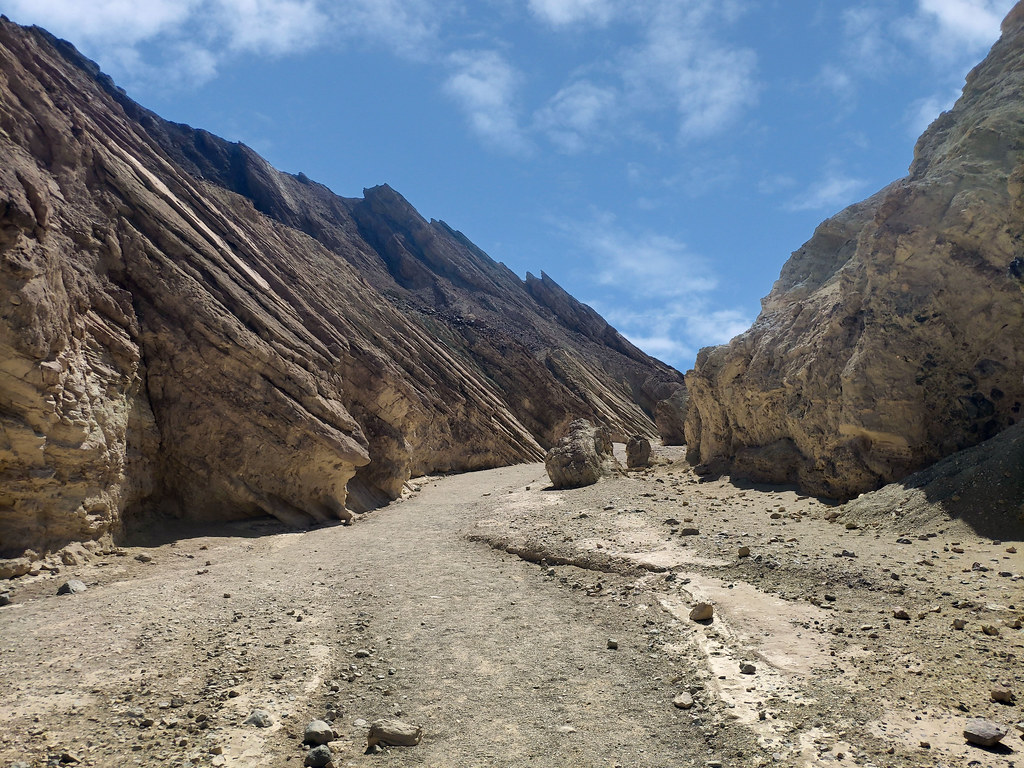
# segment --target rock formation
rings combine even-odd
[[[652,448],[648,439],[640,435],[635,435],[630,437],[626,444],[627,468],[639,468],[648,467]]]
[[[605,472],[610,472],[614,464],[611,439],[607,429],[602,427],[595,427],[585,419],[578,419],[571,423],[566,434],[559,442],[557,446],[549,450],[545,458],[545,468],[554,488],[559,489],[577,488],[595,484]]]
[[[686,380],[689,399],[686,427],[688,459],[744,477],[775,482],[795,482],[808,492],[843,498],[873,488],[993,436],[1019,419],[1024,395],[1024,303],[1018,277],[1024,238],[1024,7],[1019,3],[1003,23],[1003,34],[983,63],[971,72],[956,107],[939,117],[919,140],[909,175],[820,225],[811,239],[788,260],[752,328],[724,346],[702,350]]]
[[[297,525],[337,519],[397,496],[407,478],[428,472],[467,470],[538,459],[575,414],[593,418],[620,435],[654,432],[653,410],[682,387],[678,372],[646,356],[546,276],[521,280],[442,222],[425,220],[387,185],[366,190],[364,199],[343,199],[305,177],[279,173],[248,148],[185,126],[168,123],[133,102],[69,44],[2,19],[0,23],[0,558],[116,533],[126,520],[155,512],[210,521],[269,514]]]

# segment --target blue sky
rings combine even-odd
[[[0,9],[16,22],[38,24],[76,44],[143,105],[162,115],[250,145],[283,171],[303,172],[345,196],[360,196],[364,187],[388,182],[429,218],[443,219],[521,276],[543,270],[651,354],[686,371],[700,346],[721,343],[748,327],[790,252],[801,246],[821,220],[905,174],[919,132],[957,97],[965,76],[995,41],[1011,0],[477,0],[4,0]]]

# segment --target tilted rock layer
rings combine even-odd
[[[788,260],[752,328],[724,346],[702,350],[687,380],[689,403],[685,429],[690,459],[752,479],[796,483],[811,493],[843,498],[874,488],[992,436],[1019,420],[1024,394],[1024,301],[1014,262],[1024,251],[1024,8],[1019,4],[1003,22],[1003,36],[983,62],[969,74],[962,97],[953,109],[936,120],[918,142],[909,175],[820,225],[810,240]]]
[[[0,23],[0,558],[31,548],[42,551],[117,531],[126,519],[155,511],[208,521],[267,514],[300,524],[339,518],[397,496],[408,477],[429,472],[465,470],[538,459],[574,416],[590,417],[618,435],[654,432],[653,411],[682,387],[680,373],[646,356],[546,276],[521,280],[442,222],[427,221],[388,186],[367,190],[363,199],[344,199],[304,177],[281,174],[245,146],[163,120],[136,105],[68,44],[2,19]]]

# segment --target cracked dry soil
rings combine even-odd
[[[542,465],[534,464],[422,481],[413,495],[345,526],[296,533],[265,521],[190,532],[96,556],[86,563],[13,583],[13,604],[0,609],[0,765],[301,766],[302,729],[312,719],[330,717],[340,738],[330,744],[336,766],[911,766],[1020,766],[1024,743],[1013,728],[1001,747],[985,750],[965,744],[960,731],[970,716],[1011,724],[1024,719],[1019,700],[1024,697],[1022,557],[950,520],[926,530],[903,530],[897,517],[847,530],[835,507],[787,490],[696,479],[675,449],[659,449],[659,466],[574,491],[550,491]],[[423,727],[422,744],[364,756],[367,720],[394,716]],[[688,620],[689,608],[700,599],[715,604],[715,619],[703,625]],[[87,582],[86,592],[56,597],[56,587],[71,577]],[[254,707],[272,714],[268,729],[242,724]],[[995,685],[1017,694],[1012,705],[990,700]],[[687,711],[671,703],[683,691],[695,700]]]

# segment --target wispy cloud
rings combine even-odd
[[[720,283],[711,264],[676,237],[657,232],[637,230],[622,224],[611,213],[597,213],[590,220],[554,222],[558,233],[566,239],[569,249],[585,254],[589,267],[578,295],[588,295],[590,303],[630,340],[649,353],[674,365],[687,365],[699,347],[724,342],[749,327],[754,315],[739,309],[716,306],[711,296]]]
[[[513,154],[530,152],[530,144],[519,124],[515,104],[517,92],[522,76],[499,52],[491,50],[467,51],[454,52],[448,59],[451,72],[443,88],[459,105],[466,114],[471,128],[483,141],[500,150]]]
[[[436,10],[430,0],[351,0],[342,7],[327,0],[111,0],[7,0],[5,11],[15,20],[42,25],[55,34],[73,39],[87,54],[103,59],[103,65],[121,81],[130,85],[145,81],[196,84],[214,77],[220,65],[230,57],[245,54],[280,57],[324,45],[356,40],[388,45],[395,53],[417,59],[429,46],[436,30]]]
[[[585,80],[571,83],[563,88],[541,109],[537,112],[534,119],[536,128],[545,134],[552,143],[566,153],[575,154],[585,150],[598,148],[608,132],[608,123],[618,105],[618,94],[614,88],[600,86]]]
[[[529,9],[537,17],[546,23],[555,26],[562,26],[579,22],[588,22],[602,24],[607,23],[613,14],[615,10],[611,0],[529,0]]]
[[[935,57],[945,59],[966,53],[973,57],[984,51],[998,38],[1002,19],[1015,4],[1015,0],[918,0],[916,15],[902,24],[902,30],[905,35],[927,49]]]
[[[856,201],[867,185],[865,180],[851,177],[841,172],[830,171],[821,179],[810,186],[801,194],[797,196],[786,205],[787,209],[793,211],[822,210],[836,211]]]
[[[706,138],[730,126],[743,112],[757,102],[756,55],[752,50],[728,44],[716,34],[715,26],[735,14],[734,5],[703,2],[685,3],[658,2],[643,17],[644,43],[627,53],[622,73],[626,89],[633,99],[648,108],[654,105],[670,104],[679,115],[679,137],[684,140]]]

